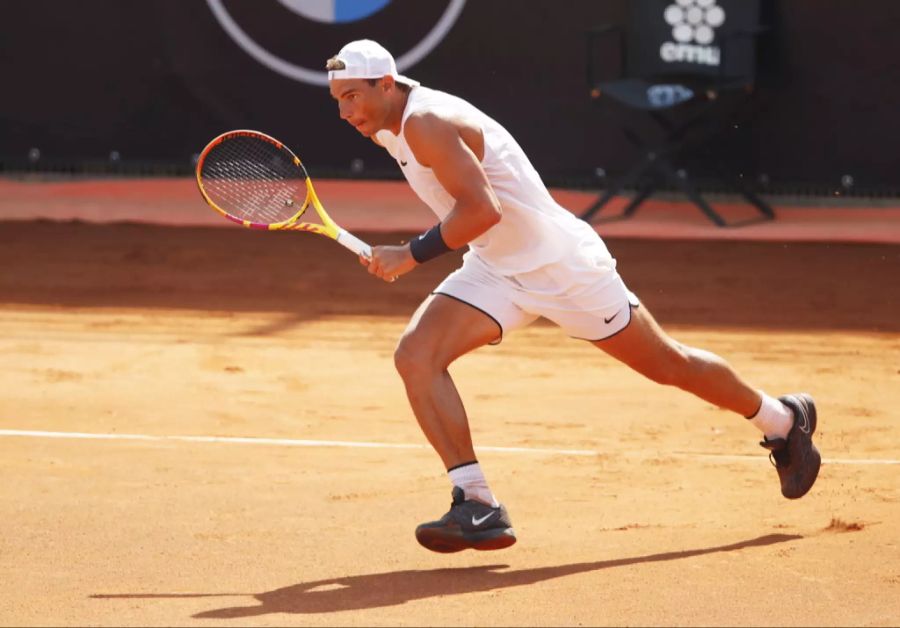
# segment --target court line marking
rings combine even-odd
[[[687,457],[699,459],[712,459],[726,461],[737,461],[760,460],[768,462],[768,458],[753,455],[727,454],[709,454],[690,452],[673,452],[674,456]],[[826,464],[861,465],[900,465],[900,459],[853,459],[831,458],[823,458],[821,463]]]
[[[107,440],[164,441],[187,442],[246,444],[284,446],[293,447],[329,447],[395,449],[418,449],[425,450],[430,448],[423,444],[388,443],[376,442],[291,439],[252,437],[230,437],[208,436],[159,435],[65,432],[1,429],[0,436],[73,439]],[[598,452],[592,450],[480,446],[477,450],[507,453],[529,453],[580,456],[595,456]]]
[[[218,443],[264,445],[296,447],[323,447],[430,450],[428,446],[420,444],[294,439],[251,437],[237,437],[174,435],[160,435],[68,432],[0,429],[0,437],[20,437],[97,440],[122,440],[160,442]],[[644,454],[639,455],[579,449],[566,449],[488,446],[476,446],[476,450],[489,452],[580,456],[598,456],[604,453],[618,457],[647,459],[660,458],[686,458],[744,462],[768,462],[764,456],[755,455],[715,454],[675,451],[660,455]],[[855,459],[825,458],[823,464],[860,465],[900,465],[900,459]]]

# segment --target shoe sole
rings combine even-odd
[[[418,528],[416,532],[416,538],[420,545],[431,551],[439,553],[453,553],[468,549],[474,549],[480,551],[487,551],[503,549],[511,546],[517,542],[513,528],[496,529],[475,533],[465,534],[458,530],[449,530],[445,528]]]

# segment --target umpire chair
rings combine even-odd
[[[731,226],[705,200],[685,169],[685,160],[703,150],[733,124],[737,114],[749,101],[754,90],[756,73],[756,38],[767,29],[760,26],[760,0],[629,0],[629,21],[627,29],[617,25],[605,25],[587,32],[587,75],[591,98],[599,104],[613,101],[621,113],[638,114],[643,134],[624,122],[620,125],[627,140],[639,150],[641,158],[619,178],[609,180],[604,190],[581,217],[594,222],[629,217],[665,182],[684,193],[716,226]],[[759,221],[775,218],[772,208],[716,159],[703,162],[727,188],[742,196],[760,212]],[[615,38],[620,62],[618,78],[599,82],[595,63],[598,45],[608,38]],[[626,188],[634,189],[635,194],[619,217],[593,219],[613,197]],[[655,130],[655,141],[645,140],[648,128]]]

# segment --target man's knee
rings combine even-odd
[[[436,368],[436,362],[433,350],[413,335],[403,335],[394,352],[394,360],[395,368],[404,380],[411,379],[430,373]]]

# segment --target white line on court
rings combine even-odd
[[[699,459],[711,459],[725,461],[763,461],[768,462],[768,458],[752,455],[714,454],[708,454],[689,452],[672,452],[673,456],[685,457]],[[855,459],[823,458],[821,463],[826,464],[861,465],[900,465],[900,459]]]
[[[162,441],[268,445],[294,447],[334,447],[357,448],[398,449],[428,449],[427,445],[415,444],[350,441],[313,440],[245,437],[189,436],[166,435],[118,434],[16,430],[1,429],[0,436],[70,439],[113,440]],[[475,448],[480,450],[507,453],[527,453],[576,456],[595,456],[597,452],[590,450],[484,446]]]
[[[302,447],[331,447],[385,449],[413,449],[420,450],[429,449],[426,445],[416,444],[370,442],[242,437],[194,436],[67,432],[0,429],[0,437],[20,437],[97,440],[125,440],[138,441],[220,443]],[[711,454],[678,451],[661,455],[646,454],[634,455],[612,452],[618,457],[649,459],[654,458],[687,458],[742,462],[768,462],[764,456],[750,455]],[[476,450],[505,453],[540,454],[575,456],[596,456],[602,453],[594,450],[517,447],[479,446]],[[851,459],[825,458],[823,464],[858,465],[900,465],[900,459]]]

